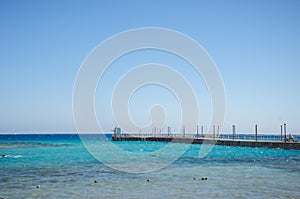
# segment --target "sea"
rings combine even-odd
[[[16,135],[0,135],[0,152],[4,157],[0,156],[0,197],[5,199],[14,198],[300,198],[300,151],[294,150],[224,146],[211,146],[211,150],[204,156],[200,155],[201,145],[191,145],[180,143],[142,142],[110,142],[111,135],[99,136],[90,136],[83,138],[77,134],[35,134],[29,135],[20,134]],[[120,150],[133,154],[143,154],[143,158],[136,158],[112,151],[109,145],[113,145]],[[96,154],[101,154],[105,157],[110,157],[110,164],[100,158]],[[164,153],[159,150],[169,145],[168,153]],[[172,159],[169,164],[159,165],[168,158]],[[177,152],[184,147],[185,151],[179,156]],[[88,144],[94,144],[94,152],[89,148]]]

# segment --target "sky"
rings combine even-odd
[[[286,123],[289,133],[300,134],[300,55],[300,2],[295,0],[232,1],[155,1],[77,1],[32,1],[0,0],[0,133],[76,132],[75,125],[73,120],[72,101],[73,88],[79,68],[91,51],[101,42],[116,34],[130,29],[148,27],[160,27],[178,31],[194,39],[206,50],[216,65],[224,83],[226,98],[226,115],[223,132],[231,132],[231,126],[235,123],[238,133],[253,133],[255,124],[258,124],[260,133],[279,133],[281,124]],[[95,106],[98,118],[102,123],[104,131],[109,131],[115,126],[110,108],[110,97],[117,80],[127,71],[140,64],[152,62],[167,64],[187,78],[195,91],[201,111],[199,123],[208,128],[211,116],[211,106],[210,97],[204,82],[188,64],[173,55],[163,52],[147,50],[141,52],[134,52],[118,59],[106,72],[97,89]],[[168,90],[156,85],[150,85],[142,88],[133,95],[129,105],[133,120],[141,126],[149,123],[149,108],[154,104],[163,104],[167,115],[165,125],[176,126],[180,117],[179,104]]]

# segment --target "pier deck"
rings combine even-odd
[[[112,141],[140,141],[163,142],[185,143],[196,144],[213,144],[227,146],[253,147],[273,148],[292,149],[296,150],[300,150],[300,143],[298,142],[286,142],[267,140],[260,140],[256,141],[256,140],[233,139],[216,138],[202,137],[190,136],[192,137],[184,137],[162,136],[147,136],[139,135],[141,136],[133,135],[122,135],[118,136],[114,135],[112,137]]]

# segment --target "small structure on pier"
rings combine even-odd
[[[121,135],[121,128],[117,127],[115,127],[114,130],[114,136],[116,137],[120,137]]]

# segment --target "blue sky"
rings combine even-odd
[[[74,131],[72,111],[72,91],[77,72],[81,64],[90,51],[102,41],[115,34],[133,28],[150,27],[162,27],[179,31],[191,37],[204,47],[216,64],[222,77],[226,91],[226,115],[224,131],[228,133],[232,124],[236,124],[238,132],[252,133],[256,122],[261,133],[278,133],[281,124],[287,122],[289,133],[299,133],[300,93],[300,2],[291,0],[281,1],[168,1],[11,1],[1,0],[0,5],[0,132],[57,132]],[[173,97],[160,89],[148,87],[135,95],[136,103],[131,103],[133,118],[140,119],[141,125],[148,121],[141,117],[151,103],[164,103]],[[190,79],[203,109],[203,124],[209,125],[209,97],[203,85],[203,81],[196,78],[188,66],[173,66]],[[149,57],[145,51],[142,55],[133,55],[131,60],[123,63],[141,63],[153,60],[169,63],[176,63],[166,55],[153,53]],[[114,125],[106,106],[97,101],[96,105],[99,117],[103,122],[106,130],[110,130]],[[106,96],[114,82],[109,80],[107,85],[97,90],[98,98]],[[177,111],[171,111],[177,107],[175,101],[169,108],[174,121]],[[155,98],[147,97],[148,90],[158,93]],[[106,79],[110,79],[115,76],[108,71]],[[140,99],[148,99],[144,105]],[[140,107],[141,111],[133,108]]]

